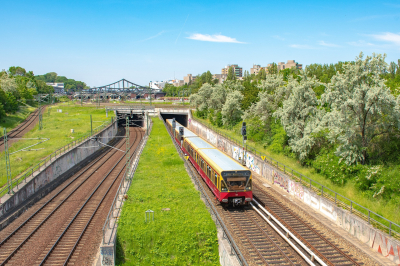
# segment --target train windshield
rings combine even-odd
[[[246,177],[231,177],[227,178],[227,183],[229,191],[231,191],[244,190],[246,185]]]

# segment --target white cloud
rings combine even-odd
[[[386,33],[375,35],[370,35],[373,37],[378,40],[390,42],[396,45],[399,45],[400,47],[400,34],[390,33],[391,32],[386,32]]]
[[[339,47],[341,46],[331,43],[327,43],[324,41],[319,41],[318,44],[322,46],[331,47]]]
[[[291,44],[293,45],[289,45],[289,47],[300,49],[314,49],[314,47],[307,45]]]
[[[366,42],[367,41],[362,40],[358,40],[358,41],[349,42],[348,44],[354,46],[360,47],[371,46],[375,46],[374,44]]]
[[[205,34],[201,34],[195,33],[197,34],[192,34],[191,36],[187,37],[189,39],[201,41],[215,42],[234,43],[245,43],[243,42],[237,41],[236,38],[233,38],[219,34],[211,35]]]

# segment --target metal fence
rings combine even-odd
[[[56,150],[41,161],[35,165],[29,168],[20,176],[14,179],[11,183],[4,186],[0,191],[0,197],[8,193],[13,193],[13,188],[18,187],[23,183],[27,183],[27,178],[31,177],[33,178],[36,171],[40,172],[40,171],[45,169],[50,163],[51,165],[51,160],[82,143],[108,126],[114,122],[114,120],[112,117],[111,120],[106,122],[99,126],[93,129],[93,132],[90,132],[79,138]]]
[[[273,166],[296,181],[300,182],[305,186],[317,193],[320,196],[329,200],[337,206],[342,208],[359,217],[376,228],[389,234],[390,236],[400,240],[400,225],[365,207],[340,194],[329,188],[289,167],[282,163],[259,151],[254,148],[250,147],[246,143],[245,147],[246,151],[250,151],[262,161],[264,161]],[[213,131],[241,147],[243,146],[243,141],[227,135],[215,127],[206,125],[197,119],[192,114],[192,119],[203,126]],[[262,156],[266,156],[264,160],[262,160]]]

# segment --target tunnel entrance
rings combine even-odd
[[[176,121],[185,127],[189,126],[188,125],[188,115],[186,114],[168,113],[161,113],[161,115],[164,120],[169,119],[175,118]]]
[[[129,114],[123,113],[118,113],[117,111],[118,122],[118,126],[125,127],[126,127],[126,117],[128,117],[129,121],[129,126],[132,127],[143,127],[144,125],[144,117],[142,114],[134,113]]]

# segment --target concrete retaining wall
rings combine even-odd
[[[366,244],[374,250],[382,255],[388,258],[400,266],[400,243],[379,230],[374,228],[366,222],[347,211],[337,206],[330,201],[318,195],[310,189],[295,181],[271,165],[262,160],[260,157],[255,155],[247,151],[246,160],[246,166],[256,173],[265,178],[267,182],[278,187],[294,196],[333,221],[339,226],[344,229],[350,234],[354,236],[361,242]],[[236,160],[242,157],[243,153],[242,147],[237,146],[237,144],[232,142],[196,121],[194,121],[189,115],[188,128]]]
[[[0,219],[4,220],[4,218],[17,211],[19,207],[36,196],[35,194],[43,192],[44,188],[48,187],[49,184],[57,182],[62,175],[75,166],[82,162],[101,148],[105,146],[103,145],[99,146],[98,142],[89,139],[81,143],[62,154],[51,160],[50,164],[39,172],[34,173],[34,177],[32,178],[24,185],[17,190],[15,190],[13,195],[6,200],[0,207]],[[107,143],[117,134],[117,124],[114,123],[94,136],[93,137],[97,136],[100,142]],[[2,223],[1,222],[0,229],[7,225]],[[50,191],[46,191],[44,194],[46,194]]]

